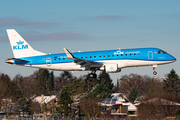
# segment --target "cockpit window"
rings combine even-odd
[[[165,51],[161,50],[162,51],[158,51],[158,55],[159,54],[167,53]]]

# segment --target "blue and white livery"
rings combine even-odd
[[[69,52],[66,48],[63,48],[65,52],[66,53],[52,54],[48,54],[37,51],[32,48],[14,29],[7,29],[7,32],[11,46],[14,56],[14,58],[8,58],[5,63],[8,63],[16,65],[20,65],[30,67],[40,68],[47,69],[65,71],[91,71],[93,72],[89,75],[92,77],[96,77],[95,71],[99,70],[103,71],[104,70],[109,73],[112,72],[120,72],[122,68],[130,67],[145,66],[152,66],[154,71],[153,74],[155,75],[158,73],[154,70],[158,65],[171,63],[176,61],[176,58],[162,50],[157,48],[143,48],[125,49],[105,50],[99,51],[77,52],[72,52],[74,53]]]

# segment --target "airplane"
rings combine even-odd
[[[91,71],[90,76],[90,77],[95,78],[97,77],[96,72],[97,71],[104,71],[107,73],[112,73],[121,72],[122,67],[123,68],[129,67],[148,66],[152,66],[153,68],[153,74],[156,75],[157,73],[155,70],[157,66],[158,65],[171,63],[176,61],[176,58],[166,52],[165,51],[158,48],[141,48],[125,49],[103,50],[100,51],[72,52],[65,48],[63,48],[65,53],[53,54],[50,53],[48,54],[34,50],[14,29],[6,29],[8,36],[14,56],[13,58],[8,58],[6,59],[6,63],[23,66],[30,67],[45,69],[63,71]]]

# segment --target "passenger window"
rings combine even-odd
[[[56,57],[53,59],[56,60]]]
[[[110,57],[110,55],[107,56]]]
[[[119,56],[118,53],[117,56]]]
[[[136,53],[133,54],[136,55]]]
[[[112,55],[113,57],[115,56],[113,55]]]
[[[87,58],[87,57],[88,56],[84,57]]]
[[[104,57],[106,57],[105,54]]]
[[[65,60],[65,58],[62,59]]]
[[[100,55],[99,57],[101,57]]]
[[[131,53],[130,56],[132,55]]]
[[[139,54],[140,56],[140,53]]]
[[[128,55],[126,54],[125,54],[126,56]]]
[[[96,56],[93,57],[96,58]]]
[[[80,58],[83,59],[83,57]]]
[[[59,60],[61,60],[60,57]]]
[[[89,57],[92,58],[92,56]]]
[[[123,56],[123,54],[120,55]]]

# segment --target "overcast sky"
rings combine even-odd
[[[177,62],[170,64],[158,66],[156,70],[159,73],[155,76],[157,77],[163,78],[165,74],[169,73],[172,68],[180,75],[180,66],[179,62],[180,54],[179,50],[180,46],[180,1],[176,0],[102,0],[91,0],[87,1],[83,0],[56,0],[52,1],[48,0],[1,0],[0,7],[0,56],[0,72],[7,74],[12,78],[17,74],[25,76],[31,75],[34,71],[39,69],[17,66],[4,63],[7,57],[13,57],[13,54],[11,50],[6,31],[6,29],[14,29],[36,50],[46,53],[60,53],[64,52],[62,48],[65,47],[72,51],[78,51],[101,50],[123,48],[133,48],[154,47],[162,49],[177,58]],[[123,75],[133,73],[144,75],[154,76],[152,73],[153,71],[151,66],[145,66],[147,67],[128,68],[122,69],[122,72],[118,73],[111,73],[110,75],[114,82]],[[81,75],[87,74],[87,72],[74,72],[73,75],[78,77]],[[60,71],[54,71],[55,75],[59,77]]]

